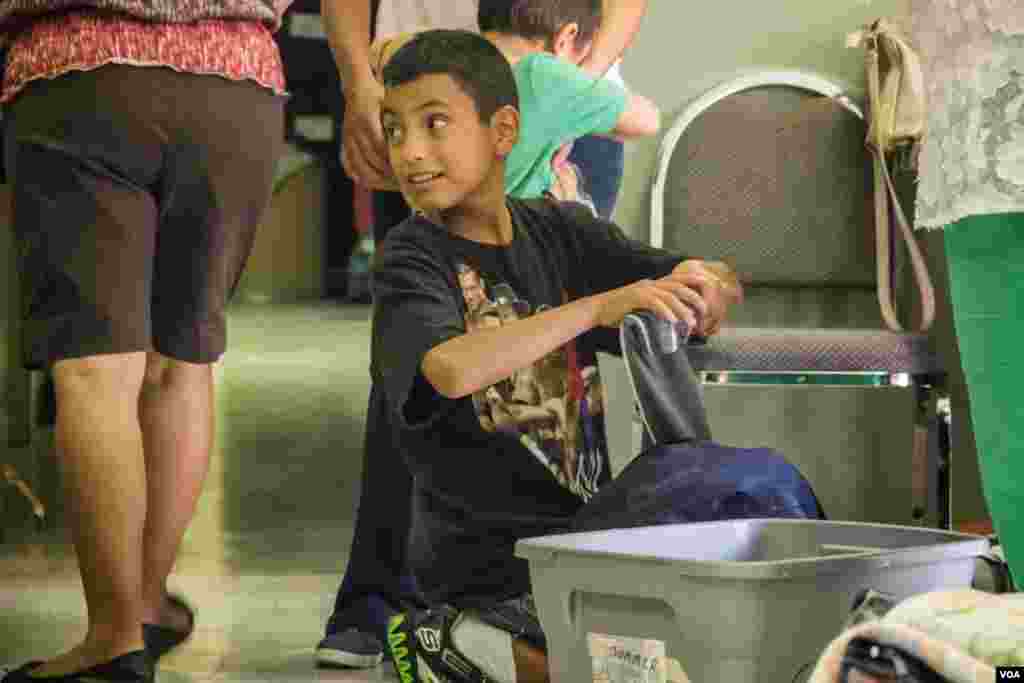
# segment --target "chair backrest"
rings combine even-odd
[[[841,86],[811,73],[776,71],[744,75],[714,88],[685,107],[663,139],[652,194],[651,241],[656,245],[705,258],[721,258],[735,267],[746,284],[754,286],[813,288],[872,288],[875,284],[870,159],[864,144],[866,128],[860,110],[843,95]]]

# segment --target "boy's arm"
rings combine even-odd
[[[660,110],[649,98],[633,93],[629,93],[626,108],[619,117],[611,134],[614,137],[626,139],[628,138],[648,136],[656,134],[660,128]]]
[[[715,313],[716,304],[699,263],[674,260],[660,272],[666,276],[579,293],[578,300],[495,329],[485,328],[467,332],[460,305],[442,266],[443,257],[413,234],[399,230],[384,243],[373,273],[375,297],[371,366],[374,382],[381,385],[398,423],[407,428],[426,428],[445,412],[447,400],[468,396],[506,378],[592,328],[616,326],[627,313],[645,308],[670,321],[685,320],[694,329],[699,321],[708,321]]]
[[[613,290],[580,299],[556,308],[494,328],[476,330],[450,339],[434,347],[424,356],[421,366],[422,375],[439,394],[453,400],[475,393],[509,376],[515,371],[531,365],[549,353],[597,326],[610,327],[618,325],[626,314],[634,310],[647,309],[670,321],[685,320],[693,329],[708,313],[707,306],[696,289],[703,281],[695,271],[681,270],[658,280],[644,280]]]
[[[581,296],[618,288],[640,278],[656,279],[669,275],[685,277],[688,285],[699,293],[707,306],[692,332],[701,336],[709,336],[717,332],[730,307],[742,301],[743,291],[738,277],[727,264],[717,261],[712,262],[686,256],[630,238],[613,222],[596,217],[584,207],[566,202],[555,207],[562,223],[560,232],[568,242],[568,251],[572,256],[571,272],[580,273],[575,279],[574,290]]]
[[[637,32],[647,8],[647,0],[602,0],[602,21],[595,37],[590,51],[580,66],[593,75],[602,77],[631,43]]]

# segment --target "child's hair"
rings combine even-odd
[[[494,32],[536,40],[544,40],[548,45],[560,29],[574,21],[578,26],[577,45],[585,45],[591,41],[602,20],[602,0],[479,0],[478,23],[481,32]]]
[[[386,88],[396,87],[429,74],[445,74],[451,77],[474,102],[481,120],[486,123],[496,111],[505,106],[518,107],[518,95],[513,72],[507,59],[490,41],[475,33],[457,30],[431,30],[419,33],[398,49],[383,69],[382,82]]]

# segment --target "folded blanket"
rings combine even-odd
[[[845,631],[826,648],[808,683],[837,683],[840,679],[840,670],[843,656],[851,640],[863,638],[896,648],[919,659],[950,683],[990,683],[995,680],[995,666],[1024,665],[1024,594],[1015,593],[998,595],[972,590],[954,590],[928,593],[912,597],[898,604],[882,618],[857,625]]]

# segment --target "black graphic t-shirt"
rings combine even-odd
[[[597,350],[616,352],[614,330],[594,330],[470,398],[448,399],[436,392],[419,371],[424,355],[439,343],[481,327],[496,326],[642,279],[666,276],[683,258],[627,238],[614,224],[595,218],[584,206],[547,201],[508,199],[515,235],[508,246],[485,245],[458,237],[420,216],[393,229],[378,253],[373,282],[375,303],[371,364],[372,377],[387,399],[403,453],[414,476],[414,497],[409,556],[421,588],[431,600],[510,597],[529,590],[527,566],[512,555],[516,539],[565,531],[568,521],[610,476]]]

